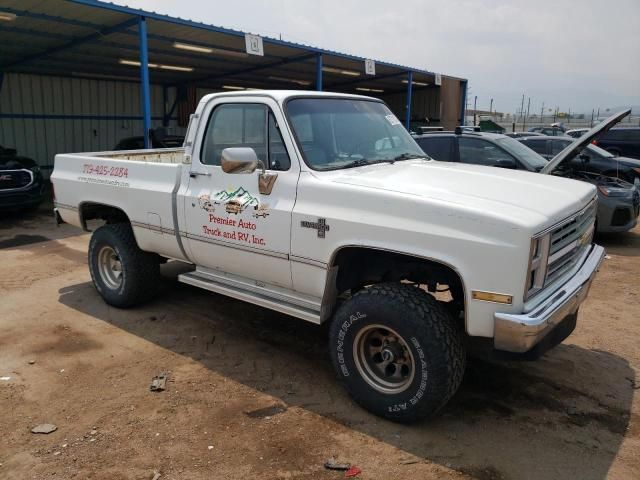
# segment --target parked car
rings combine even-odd
[[[635,185],[640,188],[640,160],[623,157],[618,157],[590,143],[580,154],[571,160],[572,167],[577,171],[584,171],[599,175],[618,178]],[[563,137],[536,136],[532,137],[518,138],[519,141],[539,154],[549,160],[559,153],[571,143],[574,139]]]
[[[536,172],[540,172],[548,165],[548,160],[525,146],[517,140],[504,135],[483,133],[463,133],[459,134],[430,134],[416,137],[416,141],[429,156],[438,160],[465,163],[471,163]],[[638,190],[630,183],[617,179],[589,173],[572,167],[572,159],[568,159],[554,171],[554,175],[584,181],[597,187],[599,201],[598,206],[596,227],[598,232],[614,232],[627,231],[635,227],[637,222],[639,197]]]
[[[35,161],[29,158],[17,155],[16,150],[0,146],[0,209],[5,210],[14,210],[35,208],[43,201],[45,188],[43,178],[40,169]]]
[[[578,138],[580,137],[590,130],[590,128],[579,128],[575,129],[571,129],[566,131],[565,133],[566,135],[574,138]]]
[[[640,127],[626,127],[613,129],[597,137],[593,143],[615,155],[640,159]]]
[[[506,132],[505,135],[512,138],[528,137],[537,136],[544,136],[544,134],[537,132]]]
[[[558,126],[544,126],[542,127],[533,127],[529,128],[528,132],[538,133],[549,136],[561,136],[565,135],[565,131],[564,127]]]
[[[160,127],[155,129],[150,130],[150,142],[152,148],[177,148],[182,147],[184,140],[184,136],[176,135],[167,135],[165,129]],[[135,136],[122,139],[114,148],[114,150],[133,150],[144,149],[144,136]]]
[[[536,357],[561,342],[575,327],[578,311],[605,252],[592,242],[597,190],[591,185],[562,178],[468,165],[453,165],[430,160],[391,111],[380,99],[338,93],[276,90],[204,95],[191,119],[184,150],[150,150],[139,156],[105,152],[56,155],[52,179],[57,195],[55,207],[58,219],[86,229],[89,219],[105,220],[89,241],[88,265],[96,290],[108,304],[124,309],[149,299],[158,291],[161,261],[168,258],[195,266],[178,277],[179,281],[265,307],[317,324],[329,322],[330,356],[337,374],[355,400],[378,415],[404,423],[435,414],[453,396],[463,377],[468,345]],[[452,300],[443,303],[426,291],[448,290]],[[545,164],[544,160],[515,140],[504,137]],[[272,161],[273,151],[288,161]]]

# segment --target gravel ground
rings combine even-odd
[[[640,479],[640,405],[636,372],[640,366],[640,228],[627,234],[599,238],[609,255],[580,313],[577,330],[566,342],[535,363],[491,363],[472,361],[459,393],[437,419],[410,426],[397,425],[369,415],[354,404],[336,382],[326,350],[327,329],[175,282],[180,265],[164,265],[163,296],[150,304],[126,311],[107,307],[93,288],[85,261],[89,236],[67,225],[57,229],[45,210],[27,215],[0,216],[0,379],[0,412],[0,479],[152,479],[157,471],[162,479],[270,478],[341,479],[344,473],[324,470],[323,463],[331,456],[362,468],[361,479],[453,478],[504,479]],[[170,374],[165,392],[149,392],[150,379],[162,372]],[[54,423],[58,430],[49,434],[33,434],[30,429],[41,423]]]

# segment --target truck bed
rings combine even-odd
[[[186,259],[179,239],[177,193],[180,184],[183,165],[184,149],[166,149],[96,152],[56,155],[52,180],[56,194],[55,205],[61,217],[66,222],[86,229],[82,215],[86,208],[95,205],[103,205],[119,209],[130,219],[138,245],[144,250],[152,251],[171,258]]]

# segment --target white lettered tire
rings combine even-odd
[[[394,421],[409,422],[429,417],[439,411],[459,388],[467,362],[462,333],[448,311],[432,296],[411,284],[390,283],[370,286],[360,291],[340,307],[333,318],[330,330],[331,357],[337,374],[354,400],[370,412]]]

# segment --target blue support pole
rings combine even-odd
[[[316,70],[316,90],[318,91],[322,91],[323,89],[323,55],[322,53],[318,53],[317,57]]]
[[[407,82],[406,105],[406,120],[405,125],[407,130],[410,130],[411,111],[412,101],[412,92],[413,74],[412,70],[407,73]]]
[[[140,16],[138,21],[140,50],[140,72],[141,94],[141,103],[143,119],[144,148],[150,148],[150,141],[149,134],[151,127],[150,89],[150,85],[148,63],[148,54],[147,31],[146,21],[145,17]]]
[[[466,113],[467,91],[467,81],[463,81],[465,82],[461,82],[462,88],[462,92],[461,99],[462,103],[461,108],[461,126],[465,126],[466,122]]]

